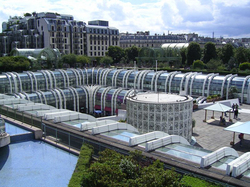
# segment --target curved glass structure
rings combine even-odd
[[[127,92],[132,94],[133,90],[140,91],[147,91],[171,93],[187,95],[194,97],[214,95],[221,95],[221,98],[228,99],[234,97],[239,98],[241,103],[250,103],[250,76],[240,77],[235,74],[221,75],[212,73],[210,74],[203,74],[196,72],[185,73],[174,71],[175,72],[144,70],[107,69],[103,68],[91,68],[87,69],[57,69],[53,71],[45,70],[34,72],[29,71],[21,73],[11,72],[7,72],[0,75],[0,93],[16,95],[21,98],[25,98],[37,102],[47,103],[58,108],[65,108],[90,113],[95,110],[101,110],[109,115],[115,114],[118,109],[124,107],[120,105],[125,102]]]
[[[20,49],[16,48],[12,50],[13,56],[24,56],[32,60],[36,60],[40,59],[45,60],[49,60],[55,62],[59,60],[61,56],[61,55],[59,50],[55,48],[55,49],[48,48],[34,49]]]

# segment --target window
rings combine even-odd
[[[65,39],[64,43],[67,43],[67,39]]]

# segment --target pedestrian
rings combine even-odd
[[[238,137],[240,140],[240,146],[242,146],[242,143],[244,138],[244,134],[242,133],[241,132],[238,136]]]
[[[235,105],[233,102],[232,109],[234,113]]]
[[[239,110],[238,109],[238,104],[236,102],[235,109]]]
[[[238,109],[235,109],[234,114],[234,118],[237,119],[238,117]]]

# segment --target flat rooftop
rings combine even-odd
[[[139,93],[139,94],[129,97],[130,100],[133,100],[137,102],[152,103],[173,103],[185,101],[193,99],[192,98],[188,96],[183,96],[174,94],[158,93]]]

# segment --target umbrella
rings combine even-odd
[[[224,128],[224,130],[230,131],[234,132],[232,145],[234,145],[235,136],[235,132],[247,134],[250,134],[250,121],[246,121],[248,122],[237,122],[232,125],[231,125],[228,127]]]

